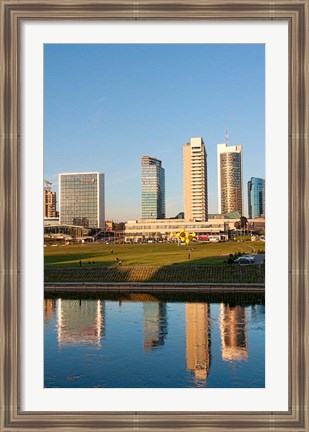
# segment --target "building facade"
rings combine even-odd
[[[96,172],[87,172],[83,173],[67,173],[59,174],[59,211],[60,225],[71,225],[96,228],[104,228],[105,224],[104,183],[104,174]]]
[[[125,241],[129,242],[169,240],[171,234],[177,234],[181,229],[185,229],[188,232],[194,232],[199,240],[200,237],[210,236],[210,237],[214,236],[220,240],[227,239],[229,229],[233,229],[234,227],[235,220],[214,220],[206,222],[191,222],[180,219],[166,219],[162,220],[132,220],[127,222],[125,226]]]
[[[142,219],[165,219],[165,171],[160,160],[147,156],[143,156],[141,159],[142,194]]]
[[[56,210],[56,192],[46,189],[45,188],[43,192],[44,194],[44,218],[56,218],[57,215]]]
[[[226,214],[228,213],[237,212],[243,216],[242,168],[242,145],[233,146],[229,146],[226,144],[217,144],[217,151],[218,173],[218,213]]]
[[[207,173],[207,156],[204,142],[201,137],[190,138],[190,142],[183,146],[184,179],[184,216],[186,221],[208,221],[208,196]]]
[[[228,239],[229,232],[235,230],[235,222],[240,220],[238,218],[234,219],[228,218],[221,219],[215,218],[210,219],[206,222],[192,222],[181,219],[147,220],[130,220],[126,222],[124,236],[126,242],[155,241],[171,240],[171,234],[176,234],[182,229],[190,233],[196,233],[196,240],[207,241],[207,237],[210,239],[215,239],[224,241]],[[256,230],[264,231],[265,227],[265,218],[257,218],[256,220],[248,219],[249,226]]]
[[[251,177],[251,178],[248,182],[248,212],[249,218],[253,218],[260,217],[265,214],[265,180],[260,178]]]

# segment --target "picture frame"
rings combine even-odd
[[[307,0],[256,0],[248,1],[236,0],[186,1],[155,2],[122,0],[118,3],[97,0],[90,2],[77,0],[72,2],[31,0],[21,2],[16,0],[0,0],[1,43],[0,47],[1,61],[0,107],[1,177],[0,188],[2,200],[1,215],[1,243],[0,338],[1,342],[0,357],[0,392],[1,398],[0,431],[7,432],[14,430],[57,430],[84,431],[92,429],[103,431],[113,430],[132,431],[213,430],[217,431],[238,430],[306,431],[309,427],[309,389],[306,379],[308,372],[308,327],[309,305],[307,288],[309,271],[307,248],[309,237],[305,222],[309,215],[307,168],[309,164],[308,142],[309,138],[309,92],[308,87],[309,64],[308,60],[309,48],[309,4]],[[287,21],[289,26],[289,208],[289,401],[289,409],[285,412],[96,412],[27,412],[21,410],[21,369],[20,356],[22,332],[20,318],[20,280],[21,276],[20,261],[20,239],[22,210],[20,206],[20,142],[21,138],[20,129],[20,23],[24,20],[86,19],[110,20],[196,20]]]

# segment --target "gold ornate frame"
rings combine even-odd
[[[0,317],[0,431],[7,432],[20,431],[84,431],[93,430],[146,431],[150,430],[165,431],[181,430],[190,431],[251,431],[255,430],[300,432],[309,430],[309,388],[308,381],[309,333],[309,262],[308,257],[309,231],[305,222],[309,215],[309,183],[308,178],[309,156],[309,0],[169,0],[148,1],[144,0],[120,0],[116,2],[109,0],[0,0],[0,27],[1,31],[0,48],[0,164],[0,194],[2,202],[0,209],[0,260],[1,264]],[[19,144],[20,140],[19,117],[19,80],[20,76],[19,59],[19,23],[25,19],[65,19],[137,20],[202,19],[261,21],[286,20],[289,26],[289,236],[289,407],[287,412],[151,412],[99,413],[79,412],[21,412],[19,388],[20,367],[19,286],[19,242],[21,209],[19,205]]]

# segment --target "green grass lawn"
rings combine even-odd
[[[117,266],[116,257],[120,258],[124,266],[157,266],[180,265],[199,265],[224,264],[229,254],[238,252],[249,253],[256,253],[265,250],[265,242],[249,242],[206,243],[192,243],[188,247],[175,244],[127,244],[121,245],[91,244],[80,244],[54,247],[48,246],[44,248],[45,262],[45,267],[72,267],[79,266],[79,261],[82,260],[82,266],[89,266],[88,262],[96,262],[91,267],[100,266]],[[190,259],[187,257],[190,252]]]

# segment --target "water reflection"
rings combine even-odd
[[[222,359],[226,361],[244,360],[248,358],[247,328],[247,320],[245,308],[239,305],[231,306],[225,304],[221,304],[220,309],[220,323],[221,337],[222,355]]]
[[[256,322],[260,320],[260,317],[265,315],[265,308],[263,305],[255,304],[256,305],[251,305],[251,315],[252,321]]]
[[[79,384],[80,387],[225,387],[254,387],[257,381],[257,387],[264,387],[264,331],[265,309],[264,305],[237,305],[225,303],[189,302],[131,301],[89,300],[44,299],[44,312],[45,334],[49,335],[45,347],[45,369],[51,386],[67,386],[67,376],[71,376],[74,367],[74,376],[85,377],[85,382]],[[66,375],[57,383],[59,368],[64,368]],[[119,373],[119,364],[126,365],[124,376]],[[76,362],[73,367],[70,352],[74,354]],[[51,348],[53,344],[59,347],[56,351]],[[87,378],[91,370],[93,374],[87,382]],[[54,365],[57,358],[58,368]],[[90,348],[95,346],[99,351]],[[122,305],[121,314],[118,309]]]
[[[104,302],[100,300],[93,301],[91,300],[66,300],[58,299],[58,323],[57,327],[58,331],[58,342],[59,346],[68,345],[96,345],[101,346],[101,340],[104,335],[105,323]]]
[[[197,379],[206,380],[210,368],[211,358],[211,354],[210,350],[211,344],[209,318],[209,304],[205,303],[190,303],[186,305],[186,344],[187,366],[188,369],[194,371],[195,376]]]
[[[44,302],[44,320],[45,324],[51,320],[54,316],[56,309],[56,300],[54,299],[45,299]]]
[[[101,300],[68,300],[58,299],[58,305],[55,299],[44,299],[44,318],[45,322],[51,321],[57,310],[57,319],[58,341],[59,345],[70,344],[100,344],[105,334],[105,302]],[[209,320],[210,308],[209,303],[186,303],[186,346],[187,368],[194,371],[196,378],[206,379],[211,363],[211,329]],[[222,360],[239,360],[248,358],[247,324],[246,309],[240,305],[232,306],[221,303],[220,308],[220,325]],[[164,345],[165,338],[168,333],[168,321],[166,303],[158,302],[143,302],[144,332],[144,351],[149,352]],[[256,321],[256,316],[261,314],[263,307],[257,312],[256,306],[252,307],[252,319]]]
[[[157,302],[150,302],[146,303],[143,303],[144,319],[144,350],[147,352],[151,351],[156,348],[160,347],[164,345],[165,336],[167,335],[167,320],[166,303]]]

